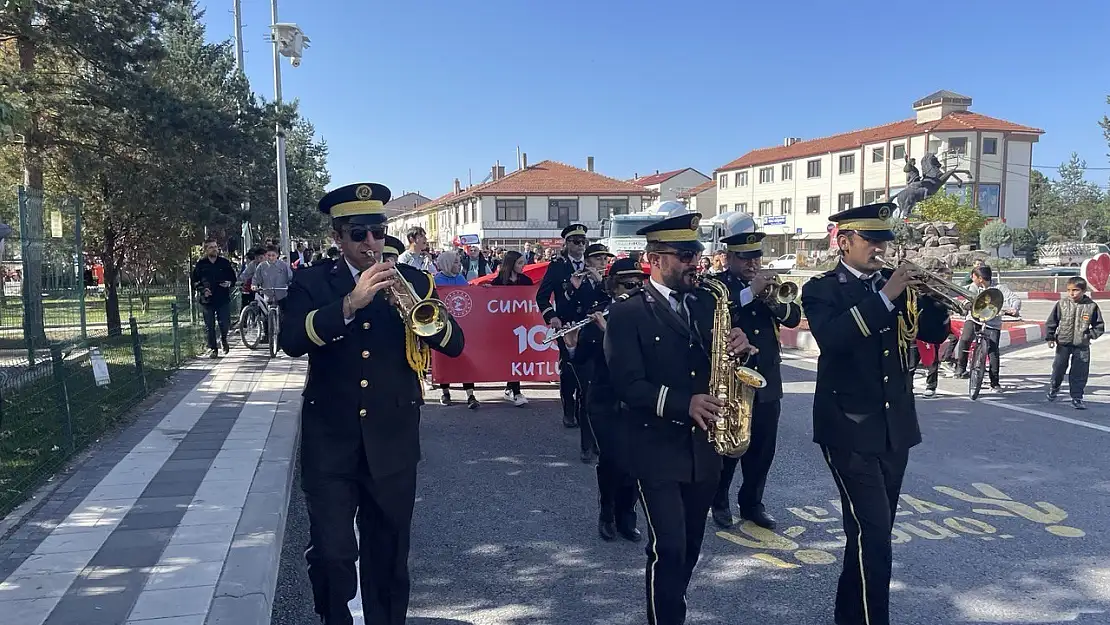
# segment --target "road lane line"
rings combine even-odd
[[[1089,422],[1018,405],[999,401],[999,396],[983,396],[977,403],[984,405],[991,405],[1053,420],[1103,432],[1110,433],[1110,426]],[[816,360],[798,357],[784,358],[783,364],[801,370],[812,372],[812,370],[797,363],[788,361],[816,362]],[[937,389],[937,396],[941,396],[955,398],[970,402],[965,394]]]

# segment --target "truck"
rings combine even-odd
[[[600,234],[597,242],[603,244],[619,258],[629,256],[636,257],[643,251],[646,242],[645,237],[635,234],[638,230],[672,216],[687,212],[685,205],[675,201],[656,202],[641,212],[616,215],[601,221]]]
[[[699,239],[706,248],[704,253],[710,256],[716,252],[725,250],[726,246],[721,240],[738,233],[745,232],[755,232],[757,228],[754,218],[749,214],[739,211],[726,211],[712,218],[703,220],[700,225]]]

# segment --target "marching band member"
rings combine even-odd
[[[888,221],[895,204],[882,203],[845,210],[828,218],[838,224],[839,266],[808,281],[801,290],[802,306],[820,350],[813,408],[814,442],[819,444],[841,497],[847,546],[836,597],[834,618],[837,625],[889,625],[889,588],[892,564],[891,531],[910,448],[922,442],[912,389],[913,371],[911,366],[914,338],[937,345],[947,338],[947,309],[933,298],[919,297],[914,306],[905,291],[921,283],[914,269],[904,265],[893,271],[884,269],[879,257],[894,236]]]
[[[584,254],[587,243],[587,227],[581,224],[571,224],[562,230],[561,235],[564,240],[564,251],[550,261],[536,295],[536,301],[545,321],[552,330],[559,330],[564,324],[584,319],[585,313],[574,308],[567,300],[564,285],[571,275],[586,268]],[[568,428],[578,427],[584,401],[582,384],[571,362],[562,339],[558,341],[560,354],[560,393],[563,411],[563,425]]]
[[[587,247],[584,256],[584,268],[568,277],[563,286],[568,304],[575,320],[582,320],[592,309],[612,299],[604,289],[603,278],[605,267],[613,256],[604,245],[595,243]],[[598,443],[585,406],[589,396],[589,384],[593,376],[591,359],[582,360],[571,358],[570,362],[575,368],[580,385],[583,408],[579,413],[581,461],[586,464],[596,464],[598,460]]]
[[[448,314],[444,329],[431,337],[419,338],[408,330],[388,290],[398,280],[407,280],[418,294],[436,297],[430,275],[408,265],[374,261],[370,254],[381,254],[386,243],[384,205],[390,198],[390,189],[377,183],[346,185],[323,196],[318,209],[332,217],[333,237],[343,256],[338,260],[297,270],[288,294],[280,338],[281,348],[291,357],[309,356],[309,376],[303,393],[301,455],[302,482],[310,524],[310,542],[306,552],[316,611],[325,625],[350,625],[353,621],[347,603],[354,598],[359,580],[366,623],[404,625],[410,590],[408,563],[410,527],[415,498],[417,465],[420,458],[419,424],[422,395],[420,377],[427,354],[425,346],[455,358],[464,346],[462,330]],[[357,544],[353,525],[357,521],[359,538]]]
[[[731,300],[734,304],[734,320],[759,350],[747,366],[755,368],[767,381],[767,385],[756,390],[753,408],[750,446],[741,458],[724,457],[720,481],[714,501],[712,515],[716,525],[727,529],[734,525],[729,503],[729,491],[737,464],[741,466],[743,481],[737,494],[739,516],[769,530],[775,526],[775,519],[764,510],[763,497],[768,474],[775,454],[782,394],[781,357],[778,335],[778,326],[797,327],[801,319],[801,309],[795,303],[780,303],[773,298],[773,276],[760,272],[764,232],[738,233],[721,241],[727,245],[726,271],[716,276],[729,288]]]
[[[603,341],[607,324],[602,309],[589,313],[595,322],[563,337],[572,359],[581,371],[589,371],[585,419],[595,437],[598,450],[597,474],[599,510],[598,530],[602,540],[613,541],[618,535],[627,540],[637,543],[642,537],[636,526],[635,506],[638,496],[635,481],[627,472],[626,430],[619,416],[619,403],[614,392],[604,354]],[[611,306],[614,299],[629,296],[641,288],[645,277],[638,263],[627,258],[617,260],[610,266],[605,283],[606,293],[597,299],[598,307]]]
[[[629,465],[638,487],[648,529],[646,576],[647,618],[649,625],[677,625],[685,622],[686,608],[685,594],[701,550],[706,520],[720,475],[722,461],[707,435],[708,425],[719,412],[721,403],[709,393],[710,353],[716,303],[713,294],[694,288],[698,257],[704,246],[698,241],[699,214],[689,213],[668,218],[637,231],[647,237],[646,255],[651,268],[650,280],[638,294],[610,306],[604,341],[605,357],[616,398],[621,404],[621,417],[628,429],[627,444]],[[730,352],[741,355],[751,348],[742,329],[729,329]]]

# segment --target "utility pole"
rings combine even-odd
[[[279,118],[275,125],[276,139],[277,183],[277,196],[282,253],[286,259],[291,261],[291,248],[289,234],[288,198],[285,153],[285,135]],[[275,101],[279,110],[282,103],[279,40],[275,35],[273,39],[273,56]],[[272,24],[278,25],[278,13],[277,0],[271,0]]]
[[[244,48],[242,30],[241,0],[233,0],[236,69],[245,77]],[[247,185],[247,198],[241,203],[242,223],[241,231],[242,253],[244,257],[246,253],[253,245],[253,241],[250,220],[249,184]],[[242,168],[239,173],[242,177]]]

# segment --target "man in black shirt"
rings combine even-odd
[[[230,290],[236,279],[236,272],[230,262],[220,254],[219,246],[215,240],[207,240],[205,244],[205,256],[197,262],[192,273],[192,281],[195,295],[202,307],[204,323],[206,327],[207,343],[211,358],[218,358],[218,349],[216,339],[216,324],[218,320],[221,341],[224,353],[229,353],[228,333],[230,321]]]

